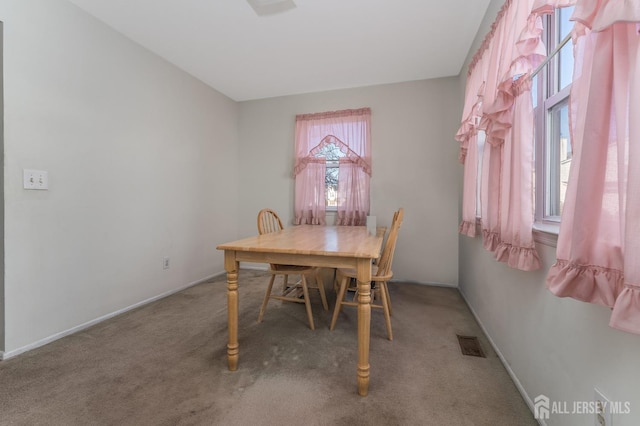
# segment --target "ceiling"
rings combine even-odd
[[[245,0],[68,0],[111,27],[232,99],[237,101],[458,75],[490,0],[295,0],[296,8],[272,15],[258,16]]]

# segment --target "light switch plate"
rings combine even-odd
[[[49,182],[48,181],[48,172],[44,171],[29,169],[23,169],[23,185],[24,189],[35,190],[47,190]]]

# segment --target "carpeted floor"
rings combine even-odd
[[[237,372],[229,372],[226,363],[226,278],[222,276],[11,359],[0,362],[0,425],[346,425],[537,425],[535,420],[456,289],[391,282],[394,340],[388,342],[381,310],[372,312],[369,396],[360,398],[356,391],[356,309],[346,307],[332,333],[328,329],[332,313],[323,311],[317,292],[312,293],[316,331],[308,329],[304,305],[271,301],[262,324],[255,322],[269,275],[259,271],[241,271],[239,320],[240,364]],[[456,334],[478,336],[487,358],[462,356]],[[335,296],[326,282],[331,310]]]

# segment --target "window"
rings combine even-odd
[[[326,224],[325,212],[330,209],[336,212],[336,225],[365,225],[370,206],[369,193],[371,170],[371,153],[370,130],[371,110],[367,108],[297,115],[296,120],[294,177],[295,177],[295,224]]]
[[[328,211],[336,211],[338,203],[338,190],[339,168],[339,159],[347,156],[333,142],[325,145],[315,154],[315,158],[323,158],[326,160],[325,181],[325,206]]]
[[[460,142],[459,161],[464,164],[460,234],[475,238],[480,227],[483,247],[494,254],[495,259],[515,268],[526,271],[538,269],[541,265],[533,235],[534,215],[533,179],[534,173],[534,128],[531,91],[532,87],[531,68],[546,56],[541,50],[543,43],[540,37],[541,19],[538,11],[532,12],[531,2],[505,2],[477,52],[471,60],[468,70],[462,119],[455,138]],[[544,99],[536,97],[538,106]]]
[[[555,9],[553,14],[546,16],[543,23],[545,28],[544,38],[547,50],[552,57],[532,80],[532,91],[535,121],[536,160],[535,165],[535,202],[536,223],[558,225],[563,208],[572,156],[572,148],[569,129],[569,101],[573,72],[573,57],[572,44],[566,40],[574,25],[570,20],[574,7]]]

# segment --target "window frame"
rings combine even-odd
[[[338,170],[338,183],[339,181],[339,160],[326,160],[325,167],[327,170],[330,169],[334,169]],[[330,212],[337,212],[338,207],[337,206],[337,202],[335,206],[331,206],[327,204],[325,206],[325,211]],[[325,185],[325,198],[326,202],[328,202],[328,198],[326,183]],[[336,198],[338,191],[336,187],[336,189]],[[326,176],[326,171],[325,174]]]
[[[330,212],[337,212],[338,210],[337,202],[339,183],[339,171],[340,159],[346,156],[334,143],[329,143],[322,148],[328,147],[330,144],[334,147],[330,150],[335,153],[336,153],[335,158],[328,159],[325,152],[320,152],[314,156],[317,158],[321,158],[325,160],[325,184],[324,188],[325,192],[325,211]],[[336,178],[336,205],[331,207],[328,203],[327,178],[328,169],[333,169],[337,170],[338,175]],[[343,154],[341,155],[337,154],[338,153]]]
[[[560,138],[554,139],[554,127],[557,123],[553,116],[564,103],[568,104],[572,83],[563,88],[559,87],[561,83],[560,66],[560,54],[563,49],[570,45],[566,43],[544,66],[533,78],[535,82],[536,93],[531,93],[534,97],[535,165],[535,202],[534,231],[541,235],[536,235],[536,241],[555,246],[560,225],[560,215],[550,215],[553,191],[557,196],[561,183],[561,172],[551,169],[553,158],[559,148]],[[549,52],[553,52],[561,41],[560,35],[561,15],[558,7],[553,13],[544,17],[544,23],[543,40]],[[560,157],[556,164],[560,164]]]

